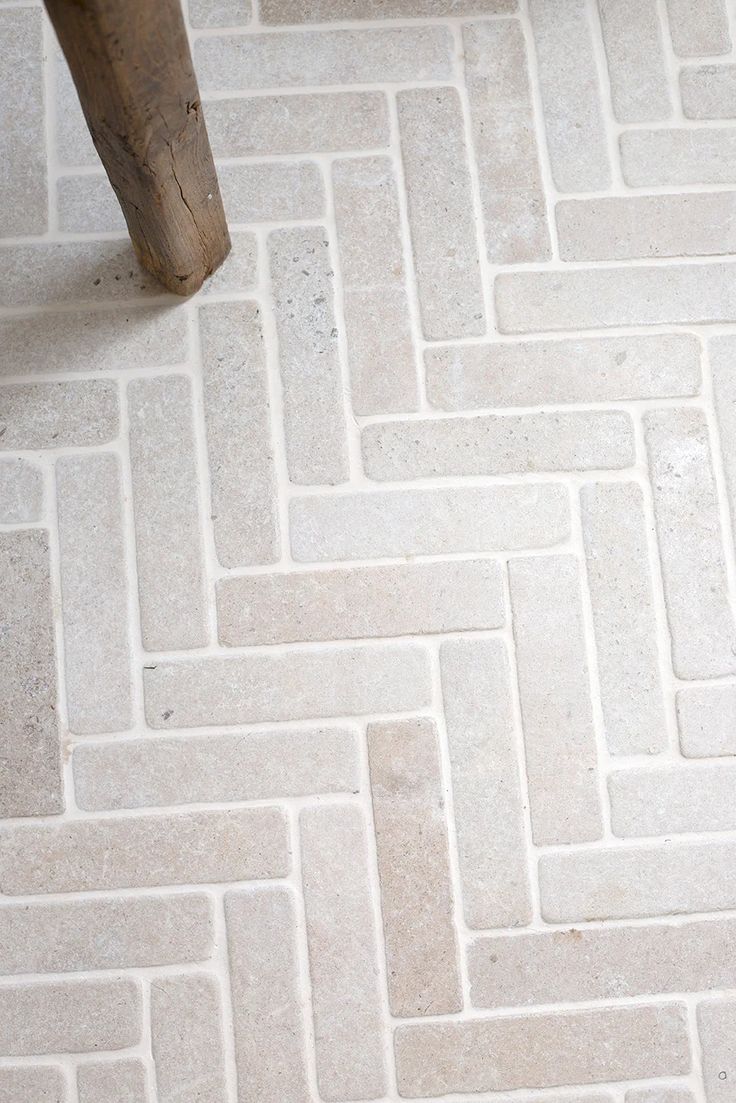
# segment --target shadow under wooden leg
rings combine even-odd
[[[171,291],[183,295],[194,293],[230,252],[230,241],[179,0],[44,0],[73,77],[92,138],[118,198],[140,263]]]

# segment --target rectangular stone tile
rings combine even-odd
[[[483,209],[487,255],[490,261],[497,264],[544,260],[550,257],[550,244],[546,218],[546,206],[541,180],[523,34],[517,20],[465,24],[462,28],[465,82],[468,94],[475,157],[478,166],[481,204]]]
[[[139,301],[143,304],[153,296],[163,297],[167,294],[159,283],[139,266],[129,241],[125,240],[41,242],[31,244],[0,244],[0,261],[4,278],[0,286],[0,306],[23,307],[58,304],[106,304],[117,299]]]
[[[603,198],[563,201],[555,207],[561,259],[576,261],[599,260],[622,260],[640,257],[722,255],[736,252],[736,231],[731,227],[736,218],[736,194],[730,192],[714,193]]]
[[[277,154],[319,152],[343,152],[355,149],[374,149],[389,146],[389,134],[386,97],[382,92],[332,92],[328,93],[304,93],[215,100],[206,103],[207,127],[215,157],[270,156]]]
[[[76,746],[73,759],[75,793],[78,806],[88,811],[194,803],[257,800],[335,792],[356,792],[359,787],[358,755],[354,732],[343,728],[308,729],[162,738],[148,735],[140,739]]]
[[[206,299],[215,294],[231,295],[254,290],[259,282],[257,266],[257,242],[254,234],[249,231],[236,231],[230,230],[232,249],[219,269],[208,278],[200,292],[200,299]]]
[[[72,364],[75,372],[117,370],[135,367],[162,366],[186,361],[188,354],[187,317],[185,309],[141,307],[133,311],[109,310],[33,314],[15,318],[0,319],[0,376],[67,372]]]
[[[503,13],[517,10],[517,0],[368,0],[357,8],[351,0],[261,0],[261,20],[269,24],[324,22],[333,20],[354,19],[419,18]]]
[[[565,489],[554,484],[377,491],[329,496],[292,498],[290,508],[291,553],[298,562],[311,562],[413,555],[431,555],[456,552],[485,552],[551,546],[565,539],[569,532],[569,505]]]
[[[570,1083],[583,1084],[687,1073],[691,1065],[684,1005],[614,1007],[483,1020],[399,1026],[394,1034],[399,1094],[412,1098],[450,1093],[552,1087]]]
[[[729,600],[718,508],[707,425],[702,411],[682,408],[648,412],[644,418],[644,423],[661,563],[675,674],[681,678],[706,678],[736,672],[736,629]]]
[[[607,151],[606,130],[601,110],[599,82],[594,57],[588,6],[584,0],[560,0],[552,5],[546,0],[530,0],[530,14],[536,49],[536,55],[548,149],[553,179],[560,192],[605,190],[610,184],[610,170]]]
[[[483,407],[534,406],[546,403],[591,403],[697,394],[700,386],[700,344],[693,334],[677,333],[544,341],[495,342],[482,345],[450,345],[427,348],[424,353],[428,399],[433,406],[450,412]]]
[[[42,11],[34,7],[9,8],[0,12],[0,39],[3,43],[3,63],[0,69],[0,102],[3,106],[3,124],[0,128],[0,161],[4,165],[0,180],[0,237],[25,234],[42,234],[48,229],[47,179],[45,139]]]
[[[0,892],[8,895],[65,892],[254,879],[287,876],[289,866],[286,824],[281,812],[271,807],[223,811],[174,813],[167,815],[138,815],[125,818],[87,819],[55,825],[42,824],[5,828],[0,834]]]
[[[227,645],[243,645],[422,634],[501,627],[504,620],[503,587],[499,565],[491,561],[454,561],[273,574],[220,579],[216,585],[220,642]]]
[[[697,1012],[698,1032],[702,1050],[703,1078],[707,1103],[730,1103],[733,1092],[733,1083],[736,1078],[736,1064],[734,1060],[734,1054],[736,1043],[736,1002],[732,999],[714,999],[704,1001],[698,1005]]]
[[[143,670],[147,720],[153,728],[180,727],[360,715],[420,708],[430,703],[431,692],[426,649],[413,644],[370,644],[350,647],[290,650],[280,654],[256,654],[235,658],[206,658],[185,662],[161,663]]]
[[[490,415],[473,417],[383,422],[367,426],[360,435],[365,475],[375,480],[397,480],[436,476],[495,475],[514,473],[579,470],[629,467],[635,462],[633,428],[629,414],[621,411],[532,413],[518,415]]]
[[[126,223],[116,196],[106,175],[81,174],[58,177],[56,183],[56,197],[59,231],[71,233],[92,233],[125,232]]]
[[[224,896],[238,1083],[239,1103],[260,1103],[264,1100],[277,1099],[282,1103],[308,1103],[311,1098],[307,1078],[304,1023],[298,969],[294,895],[291,889],[279,887],[253,891],[230,891]]]
[[[671,117],[672,109],[668,87],[661,30],[656,0],[598,0],[614,114],[620,123],[633,123],[665,119]]]
[[[461,105],[458,93],[454,88],[426,88],[401,91],[396,95],[408,212],[423,334],[426,339],[443,339],[481,334],[485,331],[484,307],[479,265],[478,249]]]
[[[256,303],[216,303],[201,308],[199,314],[205,423],[209,461],[212,524],[218,561],[225,567],[270,563],[278,558],[280,549],[278,508],[269,405],[269,391],[259,307]]]
[[[597,760],[583,622],[578,561],[571,555],[513,559],[509,564],[512,612],[533,835],[537,845],[581,842],[600,838],[602,828],[597,783]]]
[[[3,595],[2,632],[0,639],[0,681],[2,685],[3,719],[0,729],[0,761],[3,767],[0,785],[0,817],[60,813],[64,808],[57,711],[57,687],[48,534],[42,529],[0,533],[0,591]]]
[[[654,613],[651,572],[647,546],[642,491],[636,483],[591,483],[581,488],[582,525],[596,642],[598,673],[606,740],[611,754],[648,754],[663,750],[668,743],[659,665],[656,618]]]
[[[736,859],[736,843],[714,840],[704,842],[671,842],[664,847],[662,841],[634,846],[572,851],[543,855],[539,863],[542,915],[549,923],[566,923],[588,920],[621,919],[736,909],[736,884],[732,873]]]
[[[325,85],[370,84],[452,79],[452,40],[448,28],[436,25],[423,27],[382,27],[374,29],[324,30],[259,34],[233,34],[201,38],[195,42],[194,59],[200,86],[205,95],[209,90],[228,91]]]
[[[495,279],[495,293],[499,328],[501,333],[527,333],[573,329],[672,324],[702,324],[731,321],[736,313],[736,267],[727,263],[712,262],[704,264],[594,268],[565,271],[503,273]]]
[[[252,20],[252,7],[251,0],[188,0],[188,16],[190,26],[194,28],[221,27],[233,26],[248,23]]]
[[[110,453],[63,457],[56,462],[56,479],[67,705],[70,731],[80,734],[125,730],[132,727],[130,653],[127,619],[127,583],[122,518],[122,495],[119,457]]]
[[[111,1060],[84,1063],[77,1066],[77,1081],[78,1103],[148,1103],[150,1097],[148,1091],[146,1067],[140,1057],[126,1060]]]
[[[31,462],[21,458],[0,459],[0,524],[21,524],[40,520],[43,512],[43,477],[39,468]]]
[[[305,904],[319,1096],[326,1101],[377,1099],[387,1090],[383,1050],[384,1039],[378,984],[378,951],[367,868],[367,833],[362,811],[358,807],[328,805],[302,810],[300,817],[303,891]]]
[[[736,686],[731,684],[685,688],[677,692],[676,697],[680,744],[683,755],[696,758],[700,757],[736,755]]]
[[[69,981],[27,983],[0,988],[0,1055],[10,1056],[52,1053],[78,1053],[96,1050],[116,1050],[136,1045],[140,1039],[142,1022],[140,986],[134,980],[118,978],[109,980],[90,979]]]
[[[318,165],[311,161],[293,162],[272,162],[219,165],[217,172],[225,209],[230,220],[238,222],[286,221],[324,217],[325,202],[322,175]],[[199,40],[201,45],[217,41],[211,38]]]
[[[55,1066],[35,1064],[33,1065],[7,1066],[0,1068],[0,1103],[66,1103],[67,1099],[66,1083],[61,1069]]]
[[[222,1017],[222,999],[218,982],[213,975],[205,973],[161,977],[151,981],[151,1047],[154,1060],[158,1103],[197,1103],[201,1099],[211,1103],[226,1103],[229,1097],[226,1085]]]
[[[0,908],[0,974],[59,972],[163,965],[202,960],[210,956],[212,949],[212,912],[210,900],[202,893],[170,895],[143,895],[135,897],[105,897],[56,903],[6,905]]]
[[[495,1008],[597,999],[606,1000],[663,993],[684,992],[733,987],[736,982],[736,922],[732,918],[677,924],[661,922],[638,926],[560,930],[478,938],[467,950],[472,1004],[478,1008]]]
[[[725,64],[720,66],[708,65],[683,67],[680,71],[680,90],[684,115],[689,119],[722,119],[736,117],[736,65]]]
[[[633,187],[660,186],[675,186],[683,184],[733,184],[736,180],[736,130],[724,128],[700,128],[688,127],[656,130],[634,130],[622,133],[619,138],[623,176],[626,183]]]
[[[205,587],[201,522],[198,498],[191,383],[186,376],[162,376],[133,380],[128,387],[130,447],[142,640],[148,650],[181,649],[205,645],[208,635],[205,604]]]
[[[109,442],[117,436],[119,423],[119,402],[117,385],[112,381],[86,380],[69,382],[13,384],[0,387],[0,450],[40,449],[99,445]]]
[[[713,400],[718,424],[720,449],[732,518],[736,518],[736,383],[734,379],[734,366],[736,362],[736,340],[731,336],[723,336],[715,339],[709,343],[709,350],[712,374]]]
[[[392,1015],[405,1017],[460,1011],[463,1003],[459,975],[457,937],[454,923],[447,826],[436,726],[433,721],[421,719],[368,724],[367,735],[372,799],[385,941],[389,1000]]]
[[[336,160],[331,168],[339,251],[348,358],[351,380],[351,406],[356,414],[384,413],[414,410],[417,406],[417,374],[410,327],[396,181],[390,157]]]
[[[660,1086],[628,1089],[624,1098],[625,1103],[695,1103],[695,1099],[688,1087],[662,1085]]]
[[[330,262],[327,230],[321,227],[275,230],[269,236],[270,265],[278,343],[278,356],[283,392],[283,412],[287,462],[291,481],[300,484],[337,484],[349,477],[345,416],[333,299],[334,274]]]
[[[470,928],[510,927],[526,924],[532,919],[519,765],[511,707],[509,661],[503,641],[461,639],[443,642],[440,649],[442,690],[452,775],[453,801],[465,920]]]
[[[736,780],[736,762],[712,764],[696,764],[637,768],[615,771],[609,775],[608,784],[611,803],[613,832],[620,837],[668,835],[679,833],[712,832],[736,829],[736,808],[733,797]]]
[[[55,106],[54,117],[54,144],[57,161],[62,166],[100,166],[100,161],[84,118],[72,78],[58,42],[54,41],[55,48],[52,53],[53,79],[53,89]]]
[[[697,8],[688,0],[666,0],[668,19],[673,47],[676,54],[682,57],[716,55],[730,52],[731,40],[728,27],[728,18],[724,0],[699,0]]]

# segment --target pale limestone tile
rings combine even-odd
[[[355,149],[387,147],[389,140],[386,96],[382,92],[347,92],[306,93],[212,100],[205,104],[208,131],[214,155],[218,157],[271,156],[275,154],[321,152],[344,152]]]
[[[119,457],[107,453],[59,458],[56,464],[56,481],[67,706],[69,729],[79,735],[122,730],[132,727],[130,644],[127,622],[128,581],[126,573],[122,515],[122,493]]]
[[[487,254],[492,263],[510,263],[547,260],[551,253],[546,217],[546,207],[541,180],[523,34],[516,20],[470,23],[463,26],[465,81],[468,93],[475,156],[478,167]]]
[[[68,67],[54,35],[53,66],[54,101],[54,120],[55,126],[54,141],[56,157],[61,166],[100,166],[100,161],[85,121],[76,90]]]
[[[442,690],[452,775],[453,801],[465,921],[470,928],[516,927],[532,920],[519,768],[511,707],[509,662],[503,641],[462,639],[443,642],[440,649]]]
[[[300,815],[303,891],[305,901],[318,1086],[321,1098],[328,1101],[373,1099],[383,1096],[387,1089],[383,1050],[384,1041],[378,985],[378,952],[367,869],[367,834],[362,812],[358,807],[327,805],[303,810]]]
[[[0,524],[18,524],[40,520],[43,512],[43,484],[42,473],[36,465],[29,461],[19,458],[0,459]]]
[[[408,211],[423,333],[427,339],[443,339],[481,334],[485,331],[484,310],[470,180],[459,95],[454,88],[426,88],[399,91],[397,102]]]
[[[361,441],[364,468],[367,477],[378,480],[401,480],[432,476],[493,475],[514,473],[579,470],[629,467],[635,462],[633,428],[629,414],[622,411],[591,412],[585,411],[473,417],[382,422],[371,425],[362,430]]]
[[[58,825],[44,824],[5,828],[0,834],[0,892],[15,895],[242,880],[286,876],[289,870],[289,856],[286,824],[282,813],[273,807],[224,811],[186,812],[163,815],[139,815],[123,818],[85,819]]]
[[[216,585],[220,643],[242,645],[424,634],[500,627],[504,620],[503,589],[499,564],[487,561],[461,561],[284,573],[220,579]]]
[[[597,782],[597,759],[582,616],[579,564],[572,555],[513,559],[509,564],[512,612],[533,835],[537,844],[581,842],[600,838],[602,829]]]
[[[673,668],[679,678],[705,678],[736,672],[736,629],[729,599],[708,429],[702,410],[681,408],[649,412],[643,416],[671,644]]]
[[[191,384],[185,376],[162,376],[131,381],[127,389],[139,597],[143,646],[150,650],[181,649],[205,645],[207,639],[201,518],[198,501]]]
[[[406,1017],[460,1011],[463,1005],[459,974],[457,937],[454,924],[447,825],[436,728],[433,721],[420,719],[368,724],[367,734],[371,788],[385,940],[389,1001],[393,1015]]]
[[[234,26],[249,23],[252,17],[252,5],[251,0],[187,0],[189,24],[194,28]]]
[[[548,403],[601,403],[635,399],[697,394],[700,386],[700,345],[695,335],[679,333],[544,341],[495,342],[484,345],[448,345],[425,349],[426,384],[429,400],[433,406],[450,411],[483,407],[532,406]]]
[[[459,552],[484,552],[551,546],[565,539],[569,532],[569,503],[564,487],[554,485],[530,485],[377,491],[331,496],[293,498],[290,507],[291,552],[298,562],[311,562]]]
[[[153,276],[143,270],[135,258],[131,244],[128,240],[42,242],[31,244],[14,244],[0,243],[0,261],[4,277],[0,285],[0,306],[15,307],[45,306],[51,304],[105,304],[121,299],[139,301],[144,305],[152,296],[167,297],[167,293]],[[167,298],[173,306],[182,301],[172,295]]]
[[[608,779],[613,831],[619,837],[670,835],[680,833],[713,832],[736,829],[736,807],[733,797],[736,780],[736,761],[713,765],[697,763],[668,766],[636,768],[611,772]]]
[[[61,232],[78,233],[113,232],[126,230],[126,223],[115,193],[106,175],[64,175],[57,178],[56,195],[58,214],[58,227]]]
[[[656,0],[598,0],[614,114],[620,123],[633,123],[666,119],[673,113],[668,86],[661,28]]]
[[[360,786],[355,732],[344,728],[312,728],[299,731],[267,731],[216,735],[158,738],[148,735],[142,739],[76,746],[72,757],[77,805],[87,811],[194,803],[258,800],[336,792],[356,792]]]
[[[228,218],[236,222],[287,221],[324,217],[324,187],[320,169],[313,161],[292,162],[272,162],[219,165],[217,172],[223,201]]]
[[[47,178],[44,119],[44,85],[43,68],[42,11],[31,6],[0,10],[0,39],[3,43],[0,58],[0,167],[0,237],[44,233],[48,227]]]
[[[500,333],[519,333],[626,326],[728,322],[736,315],[736,286],[733,265],[714,262],[706,264],[688,264],[660,266],[629,266],[581,269],[572,271],[503,273],[496,278],[495,293]]]
[[[116,978],[24,983],[0,987],[0,1055],[9,1056],[54,1053],[79,1053],[97,1050],[117,1050],[136,1045],[140,1039],[142,1023],[140,986],[136,980]]]
[[[733,1085],[736,1078],[736,1062],[734,1058],[736,1047],[736,1001],[725,999],[719,1000],[707,1000],[699,1004],[697,1010],[698,1032],[702,1049],[703,1071],[704,1086],[708,1103],[730,1103],[733,1096]]]
[[[530,14],[535,43],[544,118],[552,175],[559,192],[604,190],[611,184],[605,125],[601,111],[600,92],[594,56],[590,21],[591,11],[585,0],[558,0],[553,5],[547,0],[530,0]]]
[[[663,750],[668,743],[659,665],[656,621],[653,603],[651,569],[648,554],[642,492],[636,483],[591,483],[581,488],[582,526],[597,652],[598,674],[606,741],[611,754],[650,754]]]
[[[410,324],[400,226],[397,188],[393,165],[388,157],[337,160],[333,163],[332,178],[342,281],[348,360],[351,378],[351,405],[356,414],[365,414],[411,411],[417,408],[417,378]]]
[[[334,484],[346,481],[349,475],[345,416],[333,300],[334,274],[330,262],[327,230],[320,226],[273,231],[269,236],[269,254],[278,342],[278,354],[283,392],[283,412],[287,462],[291,481],[300,484]]]
[[[724,0],[698,0],[697,5],[690,0],[666,0],[668,19],[673,47],[676,54],[682,57],[704,56],[728,53],[731,49],[731,40],[728,25],[728,17]]]
[[[355,19],[422,18],[442,16],[456,16],[505,13],[517,11],[517,0],[368,0],[356,7],[353,0],[261,0],[260,7],[262,21],[267,24],[324,22],[332,20]]]
[[[149,1103],[150,1097],[148,1090],[146,1069],[142,1060],[138,1058],[133,1059],[82,1063],[77,1068],[77,1081],[78,1103]]]
[[[60,813],[64,809],[57,712],[57,687],[48,534],[42,529],[0,533],[0,592],[2,596],[2,632],[0,652],[0,682],[2,686],[3,720],[0,726],[0,758],[3,768],[0,783],[0,816],[21,816]]]
[[[427,652],[415,644],[379,644],[292,650],[279,654],[256,654],[235,658],[207,658],[171,663],[161,662],[143,671],[147,718],[151,727],[159,728],[360,715],[408,710],[429,705],[431,694]]]
[[[286,1103],[309,1103],[311,1097],[308,1085],[305,1033],[299,977],[294,895],[291,889],[278,887],[252,891],[229,891],[224,897],[239,1096],[240,1103],[259,1103],[271,1099]]]
[[[231,251],[220,266],[205,282],[200,292],[200,297],[205,298],[214,293],[223,293],[227,295],[252,290],[258,284],[257,257],[257,245],[254,233],[246,231],[230,231]]]
[[[210,90],[227,91],[329,85],[370,84],[452,79],[452,39],[448,29],[441,26],[412,27],[366,29],[324,30],[259,34],[234,34],[202,38],[195,42],[194,57],[200,87],[205,94]]]
[[[555,209],[562,260],[623,260],[634,258],[722,255],[736,252],[736,195],[731,192],[716,193],[646,196],[561,201]]]
[[[626,183],[632,187],[663,186],[676,186],[684,184],[733,184],[736,180],[736,130],[724,128],[689,128],[680,129],[634,130],[622,133],[619,139],[623,177]]]
[[[539,864],[542,915],[549,923],[567,923],[588,920],[638,918],[698,912],[713,912],[736,909],[736,884],[733,873],[736,856],[736,844],[713,839],[706,842],[671,842],[664,847],[661,840],[632,847],[573,851],[542,855]]]
[[[66,1083],[61,1069],[55,1066],[38,1064],[26,1065],[17,1066],[3,1066],[0,1070],[0,1103],[67,1103]]]
[[[0,320],[0,376],[62,372],[72,370],[76,372],[101,371],[170,365],[185,361],[188,356],[186,309],[142,307],[130,311],[110,310],[45,313]]]
[[[696,758],[700,757],[736,755],[736,685],[712,685],[679,690],[676,695],[678,723],[680,734],[680,744],[683,755]]]
[[[158,894],[133,897],[96,897],[92,899],[49,903],[7,904],[0,908],[0,974],[60,972],[155,966],[202,960],[210,956],[212,948],[212,908],[209,898],[199,893],[166,895]]]
[[[685,1006],[677,1004],[603,1008],[482,1020],[399,1026],[394,1034],[400,1096],[411,1098],[451,1093],[553,1087],[565,1083],[587,1084],[605,1080],[638,1079],[689,1072],[690,1059]]]
[[[150,986],[151,1014],[151,1047],[154,1060],[158,1103],[226,1103],[228,1096],[226,1084],[222,1016],[222,998],[218,981],[211,973],[196,973],[187,975],[159,976],[152,980]]]
[[[723,119],[736,117],[736,65],[724,65],[684,66],[680,71],[680,89],[684,114],[688,119]]]
[[[117,385],[113,382],[96,380],[85,381],[11,384],[0,387],[0,450],[39,449],[87,446],[107,443],[117,437],[119,420],[119,401]]]
[[[646,925],[556,930],[512,935],[501,934],[479,938],[469,947],[468,958],[472,1006],[479,1008],[499,1008],[594,999],[611,1000],[635,996],[733,987],[736,982],[736,922],[732,919],[697,921],[677,925],[662,921]]]
[[[695,1103],[695,1099],[689,1088],[685,1087],[661,1085],[661,1086],[628,1089],[624,1098],[625,1103]]]
[[[712,373],[713,401],[718,424],[720,449],[732,519],[736,519],[736,381],[734,377],[734,367],[736,363],[736,340],[731,336],[722,336],[709,342],[709,349]]]
[[[280,545],[277,493],[269,410],[269,394],[259,305],[252,303],[219,303],[202,307],[199,313],[205,422],[209,463],[211,498],[211,514],[216,552],[220,563],[227,567],[268,563],[278,559]]]

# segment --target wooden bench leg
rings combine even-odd
[[[122,208],[136,253],[143,266],[171,291],[185,296],[196,291],[229,253],[230,241],[179,0],[44,0],[71,71],[92,137]]]

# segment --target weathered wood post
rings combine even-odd
[[[194,293],[229,253],[230,241],[179,0],[44,0],[72,74],[92,137],[123,211],[134,247],[141,264],[171,291],[183,295]]]

